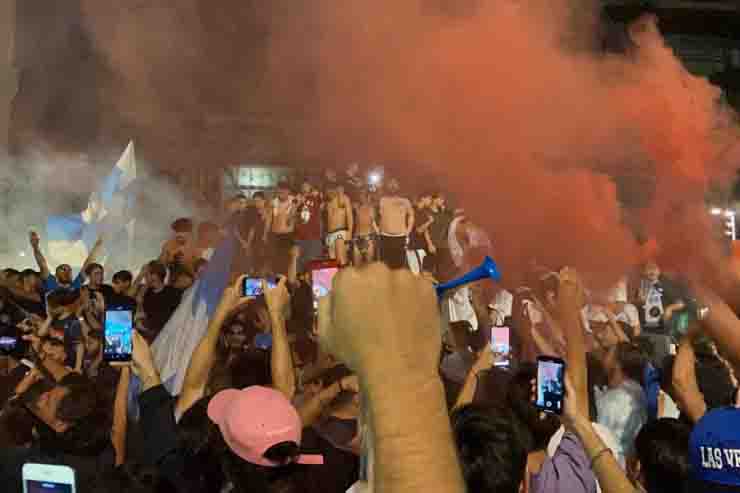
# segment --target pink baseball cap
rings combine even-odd
[[[236,455],[253,464],[268,467],[278,467],[284,465],[269,460],[264,456],[265,452],[275,445],[285,442],[293,442],[300,446],[302,434],[302,422],[296,410],[285,396],[280,392],[270,388],[259,386],[251,386],[243,390],[229,389],[217,393],[210,401],[207,412],[210,419],[218,425],[226,443]],[[323,455],[299,455],[293,462],[300,464],[323,464]]]

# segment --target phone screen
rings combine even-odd
[[[551,357],[539,357],[537,369],[537,390],[536,407],[546,412],[557,414],[562,414],[565,389],[565,382],[564,378],[565,367],[565,363],[562,359]]]
[[[491,327],[491,339],[490,343],[492,351],[497,355],[495,366],[502,367],[508,367],[510,364],[510,331],[509,327]]]
[[[0,336],[0,354],[7,355],[14,353],[15,350],[18,343],[18,338],[10,336]]]
[[[106,311],[104,331],[105,340],[104,355],[104,360],[111,362],[126,362],[131,361],[133,346],[132,340],[133,322],[133,313],[129,310],[121,310],[117,311]]]
[[[314,295],[316,299],[326,296],[331,292],[333,279],[339,270],[337,267],[327,267],[325,268],[316,269],[312,271],[312,287]]]
[[[25,491],[28,493],[73,493],[72,485],[68,484],[46,481],[25,480]]]
[[[254,298],[263,295],[262,283],[265,278],[252,278],[248,277],[244,279],[242,287],[242,296],[245,297]],[[277,284],[276,280],[272,279],[267,279],[267,283],[269,288],[275,288]]]

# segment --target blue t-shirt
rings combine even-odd
[[[42,283],[42,286],[44,293],[49,293],[60,287],[59,283],[55,276],[50,274]],[[73,281],[69,287],[74,290],[78,290],[81,288],[84,281],[84,276],[82,272],[80,272]]]

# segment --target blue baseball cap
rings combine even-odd
[[[740,409],[727,407],[712,410],[708,412],[698,421],[691,434],[689,442],[689,459],[691,466],[692,481],[703,483],[703,491],[740,491]]]

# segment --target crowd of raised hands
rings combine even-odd
[[[137,277],[118,271],[109,287],[93,250],[78,279],[62,264],[52,276],[33,233],[29,238],[41,272],[4,270],[0,279],[0,324],[8,330],[14,311],[24,314],[13,330],[20,342],[0,356],[3,366],[0,381],[0,479],[9,491],[22,491],[22,465],[32,463],[64,465],[75,470],[78,491],[276,492],[413,491],[450,492],[585,492],[732,491],[740,486],[740,429],[736,370],[740,365],[740,321],[730,307],[707,287],[693,285],[680,293],[649,264],[643,275],[650,283],[625,296],[600,297],[586,289],[577,271],[568,268],[538,276],[537,285],[508,291],[485,280],[439,299],[435,291],[435,272],[392,269],[380,262],[339,270],[327,295],[315,300],[309,273],[300,272],[298,248],[290,249],[287,273],[273,286],[264,281],[258,297],[244,297],[244,275],[233,274],[190,357],[181,388],[173,396],[150,347],[204,266],[182,269],[203,252],[179,253],[177,236],[164,246],[161,258],[144,266]],[[129,307],[135,313],[131,362],[112,362],[104,358],[105,310],[112,306]],[[565,394],[560,413],[551,413],[538,404],[538,355],[562,359]],[[443,306],[461,293],[468,297],[474,324],[464,317],[453,320]],[[505,325],[511,334],[510,351],[502,355],[491,331]],[[656,293],[662,296],[659,314],[651,313]]]
[[[69,307],[66,300],[51,300],[48,319],[32,317],[24,322],[25,338],[37,360],[16,384],[3,410],[5,433],[2,473],[13,489],[18,483],[18,466],[31,460],[77,466],[79,491],[110,491],[118,487],[146,491],[290,491],[596,491],[662,491],[660,483],[709,492],[715,484],[731,485],[738,478],[732,453],[738,428],[737,391],[718,399],[717,383],[697,381],[698,368],[712,367],[715,379],[726,375],[734,383],[734,369],[740,361],[740,323],[730,308],[708,289],[694,289],[705,311],[680,341],[674,360],[658,385],[676,404],[680,417],[670,419],[662,410],[642,420],[625,445],[619,420],[609,423],[609,410],[595,393],[590,357],[601,358],[610,392],[621,389],[629,379],[647,393],[649,377],[632,374],[630,348],[636,345],[632,336],[615,330],[590,343],[595,334],[584,329],[582,314],[587,298],[576,271],[567,268],[558,273],[558,296],[548,316],[564,341],[566,362],[564,407],[560,416],[540,412],[534,403],[537,376],[523,360],[516,369],[496,369],[497,356],[488,346],[473,354],[463,388],[450,400],[448,383],[440,371],[446,329],[432,281],[407,270],[391,270],[382,264],[342,270],[334,279],[332,292],[319,300],[315,324],[303,331],[290,327],[297,293],[285,277],[273,288],[265,284],[262,300],[242,297],[243,276],[226,288],[206,332],[191,358],[182,391],[174,398],[165,390],[146,337],[134,331],[132,360],[104,383],[96,326],[84,320],[100,301],[94,295]],[[73,364],[51,334],[54,320],[67,317],[82,320],[84,343]],[[237,351],[230,342],[229,327],[256,321],[272,339],[267,350],[245,343]],[[628,405],[619,411],[632,419],[640,413]],[[103,467],[105,452],[111,451],[111,469]],[[641,370],[648,376],[651,367],[642,359]],[[311,356],[298,348],[303,344],[314,349]],[[97,465],[80,465],[83,457]],[[722,450],[720,459],[707,450]]]

